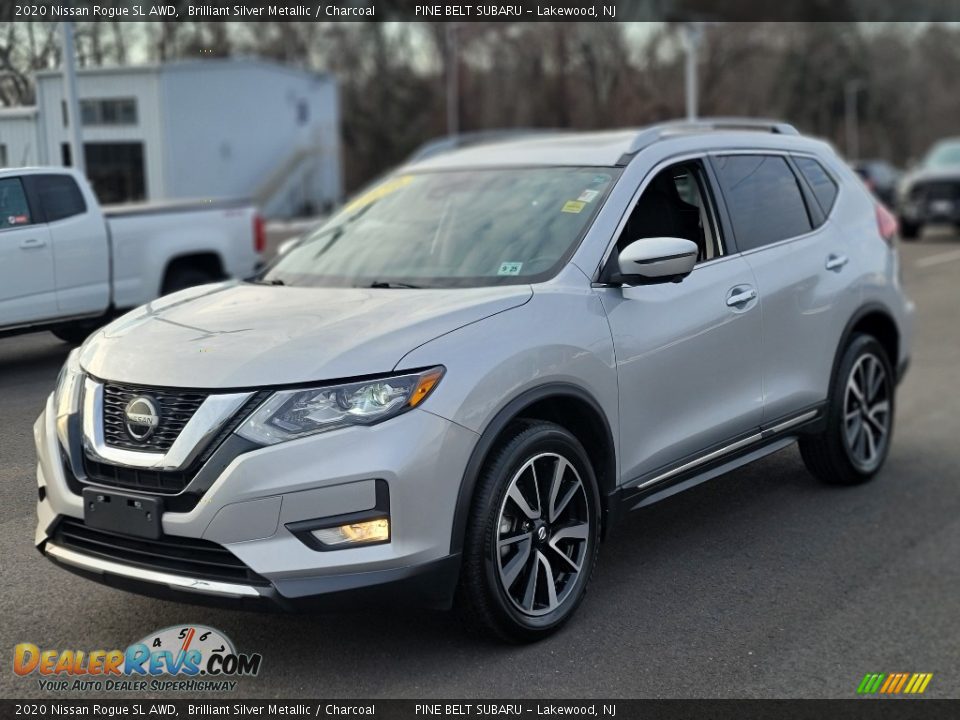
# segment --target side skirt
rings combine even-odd
[[[824,403],[801,412],[769,423],[752,433],[739,437],[672,465],[659,469],[625,484],[618,491],[618,515],[652,504],[736,469],[782,449],[795,442],[801,434],[819,431],[824,421]]]

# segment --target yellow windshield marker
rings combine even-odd
[[[404,175],[385,182],[375,187],[354,199],[344,207],[344,211],[348,213],[353,212],[357,210],[381,199],[408,185],[413,179],[413,175]]]

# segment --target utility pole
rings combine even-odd
[[[703,34],[703,22],[684,22],[683,27],[683,44],[686,55],[685,60],[685,88],[687,121],[694,122],[698,115],[698,77],[697,72],[699,47],[701,43]]]
[[[75,57],[72,22],[61,22],[62,38],[62,63],[64,96],[67,109],[67,114],[70,137],[71,157],[73,167],[85,174],[85,161],[82,142],[81,125],[76,80]]]
[[[459,69],[457,23],[447,22],[446,27],[446,99],[447,133],[450,137],[459,134]]]
[[[845,145],[848,160],[859,160],[859,129],[858,106],[858,93],[864,85],[863,81],[859,79],[851,79],[846,82],[844,87],[845,103]]]

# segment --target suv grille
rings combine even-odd
[[[103,419],[104,439],[107,445],[119,448],[142,451],[166,452],[209,394],[203,391],[148,388],[110,383],[106,383],[103,389]],[[154,433],[145,441],[136,441],[127,433],[124,414],[125,409],[130,400],[139,395],[147,395],[155,401],[160,415],[160,422]]]
[[[111,486],[161,494],[175,494],[181,492],[191,480],[193,475],[189,472],[160,470],[119,466],[96,461],[85,456],[84,461],[84,470],[91,481]]]
[[[955,200],[960,199],[960,183],[948,181],[930,181],[918,183],[912,190],[911,195],[912,199],[932,201],[933,200]]]
[[[205,579],[257,585],[269,585],[268,581],[251,570],[237,557],[222,546],[205,540],[166,535],[157,540],[149,540],[89,527],[79,520],[65,516],[54,531],[53,539],[58,545],[75,550],[84,554],[118,562],[127,565]]]
[[[82,456],[82,467],[71,468],[70,460],[64,458],[64,466],[67,470],[68,483],[73,482],[71,489],[79,495],[84,484],[90,483],[168,496],[165,501],[167,508],[179,512],[191,511],[205,488],[198,488],[196,492],[183,492],[224,442],[261,403],[272,393],[268,389],[253,394],[247,401],[207,444],[198,457],[189,467],[178,470],[163,470],[116,465],[104,461],[85,451]],[[209,393],[195,393],[206,397]],[[232,460],[235,455],[227,459]]]

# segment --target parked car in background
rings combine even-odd
[[[898,187],[896,207],[900,223],[900,236],[905,240],[913,240],[919,237],[925,224],[948,224],[960,227],[960,137],[940,140],[934,145],[917,168],[904,176]]]
[[[390,605],[404,597],[435,606],[457,605],[470,626],[510,641],[537,641],[564,625],[584,597],[603,536],[624,515],[798,442],[808,470],[823,482],[850,486],[870,480],[882,467],[892,442],[896,386],[910,358],[913,308],[899,284],[896,222],[827,144],[801,136],[790,125],[727,120],[591,133],[558,133],[451,149],[411,162],[352,200],[250,282],[226,282],[182,291],[118,318],[71,353],[35,427],[38,494],[35,542],[48,559],[98,582],[161,597],[285,608],[366,595]]]
[[[265,243],[263,223],[253,206],[245,202],[201,201],[100,207],[84,175],[67,167],[0,169],[0,335],[48,329],[64,341],[77,342],[114,315],[171,292],[225,278],[250,276],[257,269]]]
[[[887,161],[880,159],[869,159],[852,162],[851,165],[856,173],[860,176],[869,190],[888,207],[893,208],[896,200],[896,188],[902,174],[900,170]]]

